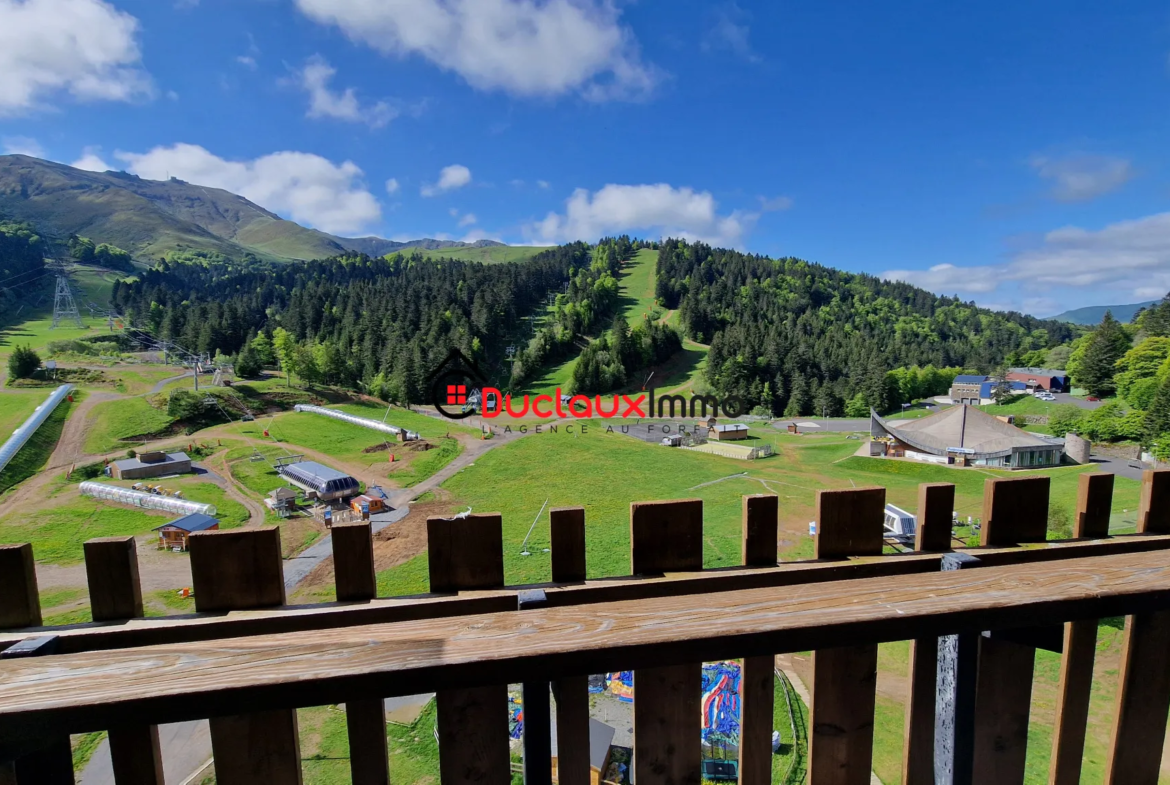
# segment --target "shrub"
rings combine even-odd
[[[8,367],[9,375],[15,379],[31,378],[41,366],[41,357],[27,345],[15,349],[8,359]]]

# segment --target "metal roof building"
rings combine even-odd
[[[916,459],[939,463],[987,466],[1006,468],[1032,468],[1059,465],[1063,451],[1063,441],[1045,438],[1024,431],[970,406],[958,405],[916,420],[886,420],[871,410],[871,435],[874,445],[882,450],[881,455]]]
[[[142,479],[172,474],[190,473],[192,469],[192,461],[186,453],[181,452],[166,454],[159,452],[144,452],[137,457],[114,462],[110,466],[110,475],[117,479]]]
[[[356,479],[341,472],[313,461],[307,461],[278,467],[278,473],[291,483],[307,491],[315,492],[319,499],[327,501],[340,499],[355,495],[360,491],[360,485]]]

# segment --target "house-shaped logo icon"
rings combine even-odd
[[[450,419],[459,420],[472,416],[482,407],[482,397],[480,390],[488,382],[477,365],[457,348],[452,348],[446,358],[427,378],[430,401],[439,413]]]

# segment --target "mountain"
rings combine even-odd
[[[438,240],[427,238],[402,242],[375,237],[366,237],[362,238],[336,238],[339,243],[348,250],[360,253],[364,253],[372,257],[382,256],[397,251],[408,248],[416,248],[420,250],[437,250],[451,248],[478,248],[504,246],[505,244],[490,240],[481,240],[470,243],[457,241],[443,240]]]
[[[378,256],[403,248],[466,247],[473,244],[424,239],[402,243],[371,237],[352,239],[335,236],[288,221],[232,192],[177,180],[155,181],[122,172],[95,173],[23,155],[0,156],[0,217],[28,223],[50,239],[62,242],[72,233],[125,249],[137,260],[148,263],[174,250],[199,250],[216,252],[238,260],[248,254],[274,261],[322,259],[353,251]]]
[[[1089,326],[1100,324],[1106,311],[1111,311],[1114,318],[1123,323],[1129,323],[1141,309],[1157,304],[1157,300],[1139,303],[1122,305],[1096,306],[1088,306],[1071,310],[1049,318],[1054,320]]]

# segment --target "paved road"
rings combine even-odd
[[[800,431],[809,433],[824,432],[870,432],[870,418],[844,419],[787,418],[778,420],[772,423],[773,428],[783,431],[787,431],[789,424],[794,422],[801,423],[814,423],[817,427],[801,427]],[[893,419],[897,419],[896,415]]]
[[[1071,403],[1083,409],[1093,410],[1105,404],[1101,401],[1091,401],[1065,393],[1053,393],[1056,399],[1055,404],[1066,404]]]

